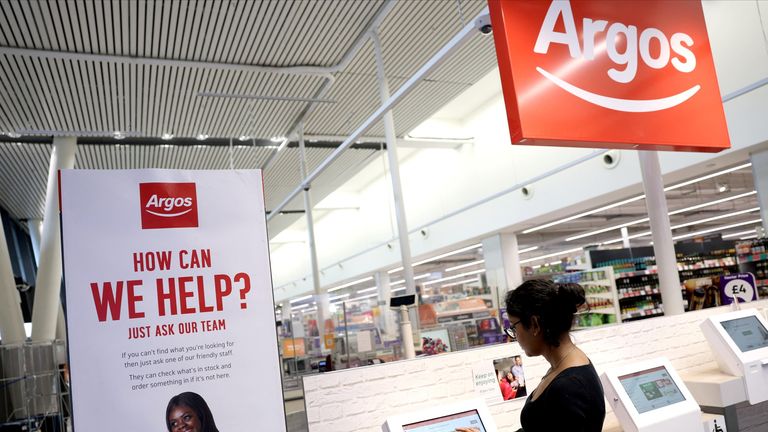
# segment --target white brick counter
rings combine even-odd
[[[392,414],[416,410],[423,406],[431,406],[455,400],[475,398],[472,377],[472,367],[478,362],[486,361],[490,364],[492,360],[524,353],[515,342],[446,354],[308,376],[304,378],[306,413],[310,432],[340,432],[355,431],[378,432],[385,419]],[[574,340],[591,359],[600,374],[604,369],[628,362],[660,356],[668,357],[679,372],[709,366],[715,362],[708,344],[698,326],[708,316],[729,311],[730,307],[725,306],[668,317],[662,317],[578,332],[574,333]],[[519,428],[519,413],[524,403],[522,399],[489,406],[500,431],[513,431]],[[523,358],[529,391],[535,388],[548,366],[543,357]],[[751,304],[765,313],[768,308],[768,299]]]

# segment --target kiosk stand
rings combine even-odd
[[[685,432],[702,430],[702,420],[700,408],[668,360],[663,357],[614,368],[603,373],[601,377],[606,397],[624,431],[629,432],[665,432],[674,431]]]
[[[709,343],[719,367],[723,372],[743,377],[744,384],[749,402],[754,405],[768,400],[768,324],[763,316],[755,309],[748,309],[719,315],[707,318],[701,325],[702,330]]]

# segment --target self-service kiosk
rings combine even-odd
[[[709,343],[719,367],[723,372],[733,375],[743,377],[748,400],[752,405],[768,400],[768,324],[763,316],[755,309],[747,309],[718,315],[707,318],[701,325],[702,330]]]
[[[702,420],[700,408],[668,360],[664,358],[657,358],[614,368],[604,372],[601,376],[606,398],[625,432],[698,432],[702,430]]]
[[[409,413],[399,414],[388,418],[382,426],[382,432],[454,432],[458,428],[463,428],[477,432],[497,432],[495,423],[484,401],[479,399],[470,400],[447,404]]]

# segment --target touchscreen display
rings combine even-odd
[[[653,410],[668,406],[685,400],[683,395],[670,375],[664,366],[654,368],[618,377],[620,382],[637,410],[640,414]]]
[[[768,331],[754,315],[745,317],[721,322],[722,326],[742,352],[746,352],[762,348],[768,347]]]
[[[477,409],[467,411],[410,424],[403,426],[403,431],[420,432],[454,432],[458,427],[467,428],[473,431],[480,432],[486,432]]]

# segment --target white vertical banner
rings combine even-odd
[[[75,432],[87,432],[108,429],[118,432],[185,430],[205,432],[243,430],[256,419],[259,430],[286,431],[273,301],[261,171],[122,170],[118,171],[62,170],[60,174],[60,202],[74,426]]]

